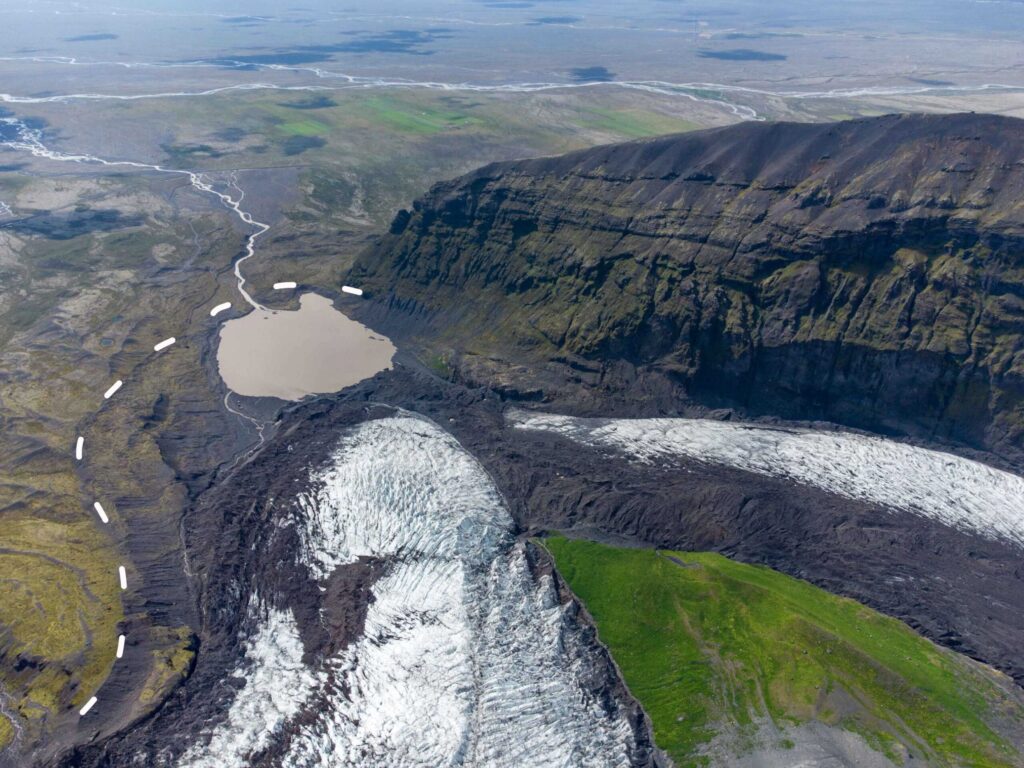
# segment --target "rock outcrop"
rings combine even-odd
[[[416,339],[470,382],[489,384],[513,396],[559,400],[559,386],[578,390],[561,399],[583,410],[588,390],[626,396],[635,409],[664,413],[695,403],[793,419],[816,419],[989,451],[1018,467],[1024,465],[1024,347],[1024,121],[960,113],[946,116],[890,116],[830,124],[754,123],[592,149],[559,157],[493,164],[437,187],[394,220],[390,232],[360,258],[350,278],[379,300],[367,319],[403,340]]]

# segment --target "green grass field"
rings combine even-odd
[[[407,133],[429,135],[448,130],[483,125],[484,121],[476,117],[457,110],[445,108],[439,105],[401,99],[390,95],[375,95],[364,98],[361,102],[356,102],[357,114],[361,113],[365,117],[373,124],[381,125],[395,131]]]
[[[288,135],[299,136],[318,136],[330,130],[330,127],[316,120],[303,120],[299,121],[291,121],[281,125],[281,130]]]
[[[700,127],[692,122],[673,118],[651,112],[629,109],[603,109],[596,106],[580,112],[579,124],[584,127],[607,132],[616,138],[637,138],[695,130]]]
[[[755,720],[769,716],[780,727],[814,719],[859,733],[898,764],[908,751],[939,766],[1019,766],[1023,757],[989,726],[995,717],[1024,722],[1024,708],[997,682],[997,674],[921,638],[901,622],[767,568],[736,563],[716,554],[620,549],[585,541],[554,538],[544,541],[565,579],[593,616],[601,638],[614,656],[630,689],[650,715],[657,743],[683,767],[707,764],[700,750],[724,723],[756,730]]]

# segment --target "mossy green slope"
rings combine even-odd
[[[237,253],[239,238],[226,211],[203,196],[181,189],[175,194],[195,205],[210,205],[211,214],[198,209],[190,221],[179,220],[176,208],[150,186],[152,180],[128,175],[104,179],[26,175],[19,195],[5,198],[16,212],[38,226],[30,233],[10,227],[4,241],[8,254],[0,272],[0,366],[0,714],[0,765],[34,765],[80,722],[78,710],[95,694],[106,703],[93,711],[91,728],[101,728],[99,718],[140,715],[152,708],[187,666],[187,633],[147,614],[151,606],[136,598],[153,574],[151,557],[174,560],[180,541],[174,519],[185,503],[185,485],[177,479],[196,470],[212,443],[210,438],[181,461],[195,462],[176,477],[176,454],[159,441],[200,432],[192,417],[229,446],[233,439],[227,418],[214,424],[222,408],[218,394],[211,393],[195,338],[210,327],[197,306],[213,304],[234,292],[230,280],[217,281]],[[147,687],[148,701],[137,695],[120,713],[101,689],[114,666],[133,665],[128,684]],[[171,354],[155,356],[151,345],[174,332],[179,340]],[[93,212],[117,211],[114,228],[91,227]],[[181,603],[172,590],[185,579],[174,579],[160,583],[161,600]],[[122,632],[131,638],[127,658],[116,663],[115,648]],[[108,402],[101,394],[118,377],[127,386]],[[144,666],[143,653],[154,657],[152,681],[133,670]],[[111,520],[102,524],[91,504],[101,500]],[[126,566],[130,590],[120,590],[117,566]],[[75,438],[84,436],[84,461],[74,459]]]
[[[608,646],[633,694],[650,715],[657,744],[682,766],[708,764],[702,750],[719,729],[756,730],[756,721],[766,717],[783,727],[814,719],[859,733],[898,764],[910,755],[936,766],[1020,766],[1024,757],[999,731],[1024,723],[1024,706],[993,671],[924,640],[900,622],[770,569],[737,563],[712,553],[681,553],[615,548],[591,542],[555,538],[545,541],[561,573],[595,619],[601,640]]]

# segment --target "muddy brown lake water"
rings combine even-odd
[[[335,392],[389,368],[396,349],[389,340],[346,316],[334,307],[331,300],[309,292],[300,298],[300,309],[293,311],[256,310],[243,317],[226,322],[221,329],[217,355],[219,371],[227,386],[237,394],[249,396],[270,396],[288,400],[298,400],[310,394]]]

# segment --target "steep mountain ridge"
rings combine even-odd
[[[586,410],[586,391],[625,395],[637,412],[671,412],[688,404],[739,407],[749,413],[830,421],[879,431],[947,441],[992,452],[1014,465],[1023,465],[1024,397],[1021,335],[1024,325],[1024,121],[993,116],[960,114],[941,116],[891,116],[829,124],[753,123],[598,148],[556,157],[493,164],[436,187],[393,222],[390,232],[360,257],[350,276],[379,299],[365,316],[390,333],[421,344],[468,381],[489,383],[512,395],[551,398]]]

